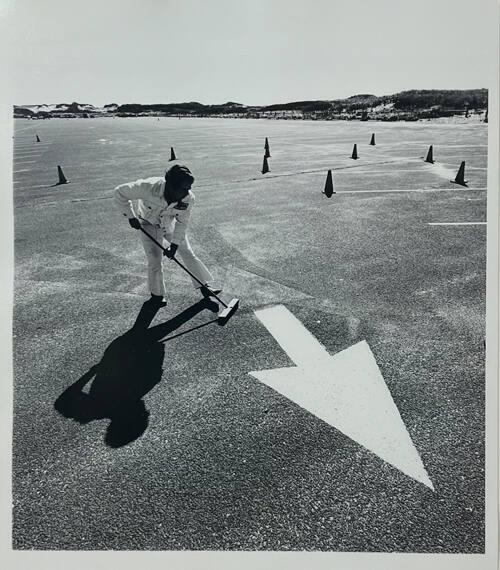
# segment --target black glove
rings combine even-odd
[[[163,255],[164,255],[170,259],[173,259],[176,253],[178,246],[178,245],[172,243],[169,248],[168,248],[164,250]]]
[[[133,218],[129,218],[129,220],[128,220],[131,227],[137,230],[139,230],[141,227],[140,221],[136,218],[135,217]]]

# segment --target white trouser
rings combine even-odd
[[[163,251],[140,230],[141,240],[147,257],[148,265],[148,283],[150,292],[156,295],[160,295],[165,296],[165,289],[162,262],[163,260]],[[195,255],[186,236],[184,240],[178,246],[177,252],[186,268],[192,273],[204,284],[210,283],[213,279],[212,275],[205,265]],[[164,244],[164,240],[163,233],[160,227],[146,222],[142,222],[142,226],[146,232],[160,243]],[[198,282],[191,278],[194,288],[202,287]],[[172,238],[172,233],[168,232],[165,237],[169,242]]]

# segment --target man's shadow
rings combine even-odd
[[[55,409],[63,416],[84,424],[94,420],[107,418],[111,420],[106,432],[105,443],[111,447],[116,448],[126,445],[141,436],[147,428],[149,415],[142,398],[161,380],[163,371],[162,367],[165,351],[164,343],[173,338],[218,321],[214,319],[165,339],[166,336],[180,327],[206,308],[213,312],[218,311],[218,305],[207,299],[203,299],[168,321],[148,329],[158,310],[152,308],[149,302],[144,303],[132,328],[112,342],[105,351],[101,360],[59,396],[54,404]],[[94,378],[88,393],[84,391],[85,386]]]

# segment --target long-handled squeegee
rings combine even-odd
[[[240,299],[234,298],[227,304],[213,292],[210,294],[219,301],[225,308],[218,314],[217,321],[218,325],[223,326],[225,325],[238,308]],[[207,285],[203,283],[180,262],[174,257],[172,259],[198,283],[203,287]],[[140,225],[140,230],[146,235],[164,252],[167,250]]]

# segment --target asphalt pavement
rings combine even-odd
[[[15,278],[14,337],[13,546],[18,550],[277,550],[484,553],[484,455],[486,224],[486,125],[382,124],[207,120],[97,119],[37,122],[18,121],[14,147]],[[294,367],[294,361],[257,317],[256,310],[283,305],[332,356],[366,340],[393,402],[434,489],[421,483],[327,422],[252,376],[249,372]],[[216,323],[217,306],[203,301],[179,268],[165,259],[168,305],[152,316],[140,309],[148,296],[145,258],[137,232],[129,227],[112,202],[112,190],[117,184],[143,176],[161,175],[170,145],[195,174],[196,207],[189,232],[193,249],[213,272],[226,300],[240,298],[240,309],[223,328]],[[467,161],[468,189],[450,183],[462,159]],[[269,136],[271,173],[261,175],[264,136]],[[322,193],[328,168],[332,168],[335,193],[329,200]],[[71,184],[53,187],[60,163]],[[436,166],[422,162],[429,144],[434,144]],[[367,409],[362,420],[364,429],[378,430]],[[349,159],[353,142],[358,142],[359,161]],[[367,146],[373,131],[377,132],[377,147]],[[41,134],[42,147],[34,143],[34,132]],[[479,225],[436,225],[432,223],[474,223]]]

